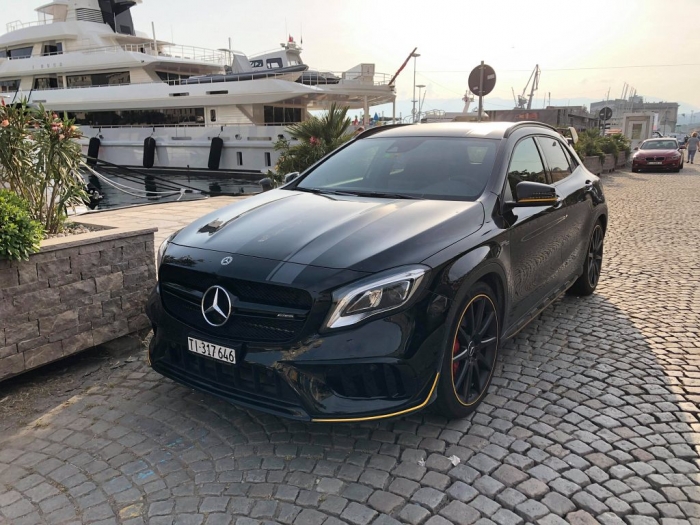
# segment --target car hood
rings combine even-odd
[[[484,223],[484,211],[480,202],[373,198],[314,194],[288,190],[274,190],[229,205],[194,222],[179,232],[172,242],[178,245],[306,265],[371,272],[402,265],[419,263],[435,253],[477,231]]]
[[[640,156],[638,157],[659,156],[668,156],[673,154],[680,153],[678,149],[660,149],[658,150],[640,150],[635,153],[635,157]]]

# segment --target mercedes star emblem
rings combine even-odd
[[[201,308],[204,319],[210,325],[216,327],[223,326],[228,320],[231,314],[232,308],[232,301],[227,291],[223,288],[219,286],[212,286],[204,293],[201,304]]]
[[[234,259],[230,256],[226,256],[228,257],[223,258],[220,264],[225,266],[230,264],[233,260]]]

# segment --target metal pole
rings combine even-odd
[[[413,123],[417,122],[416,121],[416,69],[417,55],[416,57],[414,53],[414,68],[413,89],[413,101],[412,99],[413,105],[412,113],[413,117]]]
[[[395,112],[396,108],[396,102],[395,97],[392,104],[392,124],[395,124],[396,122],[396,116]]]
[[[481,61],[480,70],[479,96],[478,118],[478,122],[482,122],[483,104],[483,97],[482,95],[483,91],[484,69],[484,61]]]

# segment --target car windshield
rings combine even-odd
[[[357,140],[318,166],[296,186],[296,190],[315,191],[322,193],[343,193],[395,198],[413,198],[459,200],[476,200],[482,193],[491,175],[495,160],[498,141],[490,139],[443,137],[377,137]]]
[[[645,150],[657,150],[674,149],[678,149],[677,141],[673,140],[653,140],[645,142],[641,145],[640,149]]]

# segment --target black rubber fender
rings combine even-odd
[[[215,171],[219,169],[223,150],[224,141],[220,137],[216,137],[211,140],[210,153],[208,163],[208,168]]]
[[[147,137],[144,142],[143,161],[143,168],[153,168],[155,161],[156,143],[156,139],[152,137]]]
[[[89,142],[88,149],[87,158],[87,164],[91,166],[95,166],[99,157],[99,151],[101,144],[101,140],[96,137],[92,137]]]

